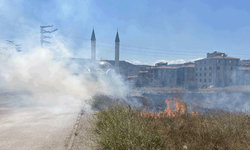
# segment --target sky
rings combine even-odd
[[[97,48],[97,60],[114,60],[115,35],[118,29],[120,40],[120,60],[124,60],[136,64],[146,64],[153,65],[157,62],[161,61],[165,61],[169,63],[182,63],[195,60],[206,57],[206,53],[210,53],[215,51],[226,52],[228,56],[235,57],[242,59],[249,59],[250,39],[250,1],[244,0],[235,1],[235,0],[165,0],[128,0],[124,1],[114,0],[45,0],[41,1],[35,0],[0,0],[0,39],[1,43],[12,40],[17,44],[21,44],[24,52],[27,45],[36,46],[40,46],[40,25],[54,25],[50,28],[45,28],[48,30],[59,29],[51,35],[53,39],[47,39],[52,44],[44,44],[45,48],[55,44],[55,39],[59,40],[72,53],[72,57],[83,58],[90,58],[90,50],[91,44],[90,40],[93,27],[96,35]]]

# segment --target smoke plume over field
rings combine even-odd
[[[93,74],[83,72],[84,69],[92,67],[98,68],[97,63],[88,61],[84,63],[77,63],[70,60],[70,52],[63,47],[58,46],[62,48],[56,50],[64,52],[65,56],[55,58],[55,52],[48,48],[42,48],[38,47],[29,49],[29,52],[21,53],[14,51],[5,51],[1,54],[0,77],[0,87],[1,91],[15,92],[16,91],[24,91],[29,93],[29,95],[18,97],[27,103],[46,104],[56,104],[67,101],[74,102],[74,100],[85,100],[98,93],[102,93],[107,95],[122,96],[126,96],[127,87],[122,80],[121,77],[114,72],[110,72],[109,77],[104,73],[95,73],[93,78]],[[62,43],[58,42],[59,45],[63,45]],[[78,75],[75,75],[76,71]]]

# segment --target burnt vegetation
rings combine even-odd
[[[92,128],[88,131],[95,136],[96,149],[118,149],[122,150],[129,149],[181,149],[200,149],[209,150],[213,149],[217,150],[222,149],[250,149],[250,142],[249,144],[250,136],[250,117],[244,113],[234,112],[217,109],[213,109],[205,113],[199,112],[194,108],[190,111],[186,109],[186,104],[179,99],[175,102],[176,110],[165,110],[157,113],[151,112],[147,112],[144,107],[132,107],[118,100],[114,103],[114,99],[107,97],[109,96],[99,95],[92,99],[93,104],[105,104],[105,108],[99,105],[98,110],[91,118]]]

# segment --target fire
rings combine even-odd
[[[155,112],[151,112],[145,113],[147,112],[142,111],[140,115],[144,117],[151,117],[149,116],[153,117],[158,118],[165,116],[169,117],[173,117],[176,116],[177,113],[182,114],[186,113],[185,112],[185,108],[187,107],[185,103],[181,100],[179,96],[174,96],[174,97],[170,99],[166,99],[165,102],[167,104],[167,108],[162,112],[157,113]],[[170,107],[170,102],[174,102],[175,110],[171,110]],[[192,114],[192,115],[196,115],[193,111]]]

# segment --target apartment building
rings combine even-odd
[[[237,85],[250,85],[250,67],[240,67],[237,69],[236,76]]]
[[[235,84],[236,82],[236,76],[234,75],[236,70],[239,65],[239,58],[229,57],[224,53],[218,52],[216,51],[212,53],[207,53],[207,58],[202,59],[195,61],[195,75],[197,84],[199,88],[206,87],[212,85],[219,87],[223,87]]]
[[[195,63],[193,62],[189,62],[182,64],[179,68],[178,66],[177,73],[177,85],[182,87],[186,87],[188,88],[196,86],[195,69]]]
[[[176,87],[177,85],[177,67],[169,67],[167,63],[163,63],[161,62],[154,65],[156,66],[153,67],[149,67],[147,68],[148,74],[148,76],[147,76],[150,80],[150,86],[159,87]]]

